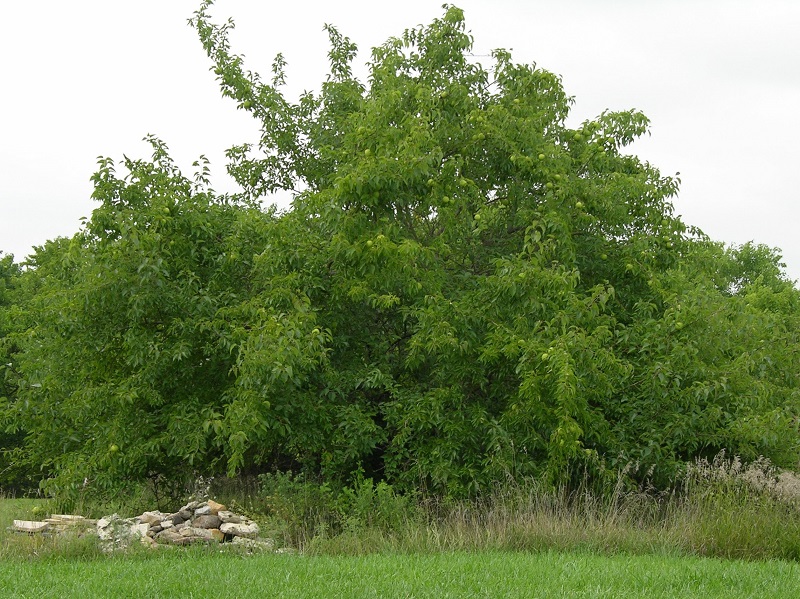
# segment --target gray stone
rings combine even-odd
[[[184,537],[195,537],[199,539],[209,540],[213,540],[213,532],[209,529],[189,527],[186,527],[181,530],[179,534]]]
[[[217,514],[223,523],[235,523],[237,524],[242,522],[242,518],[238,515],[233,512],[229,511],[221,511]]]
[[[154,538],[156,542],[163,544],[172,544],[181,545],[186,544],[191,541],[172,529],[165,530],[157,534]]]
[[[222,523],[221,519],[215,515],[203,515],[195,518],[192,522],[192,527],[196,528],[207,529],[215,529],[219,528]]]
[[[131,535],[131,528],[136,522],[132,519],[123,519],[117,514],[104,517],[97,521],[96,529],[99,538],[103,541],[112,541],[118,544],[122,544],[126,543]]]
[[[219,528],[222,533],[228,535],[232,535],[235,537],[244,537],[253,539],[257,537],[260,530],[257,524],[253,522],[246,523],[223,523]]]
[[[194,510],[194,515],[195,517],[204,515],[208,515],[211,514],[211,507],[206,504]]]
[[[143,537],[147,536],[150,528],[150,523],[139,523],[131,525],[130,529],[130,533],[135,536]]]
[[[141,523],[146,523],[152,525],[160,524],[159,523],[165,519],[165,515],[159,511],[149,511],[144,513],[136,518],[137,521]]]

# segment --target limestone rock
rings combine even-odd
[[[175,544],[176,541],[184,539],[179,533],[171,529],[167,529],[160,532],[154,536],[154,540],[158,543],[171,544]]]
[[[80,515],[54,514],[44,520],[54,526],[61,528],[66,528],[76,526],[86,525],[88,522],[86,518]]]
[[[238,523],[242,522],[242,517],[238,515],[231,511],[222,510],[218,512],[218,516],[223,523]]]
[[[35,521],[13,520],[13,529],[18,532],[35,533],[39,533],[47,531],[50,527],[50,523],[43,521]]]
[[[187,526],[181,530],[179,534],[184,537],[192,537],[200,539],[211,540],[213,539],[213,534],[210,529],[190,527]]]
[[[147,536],[150,528],[150,523],[138,523],[131,525],[130,530],[131,534],[136,536],[143,537]]]
[[[128,520],[121,518],[117,513],[104,517],[97,521],[96,530],[101,541],[114,541],[120,543],[126,542],[128,537],[130,537],[130,529],[134,522],[133,520]]]
[[[232,535],[235,537],[244,537],[254,539],[257,537],[260,530],[257,524],[253,522],[243,522],[241,523],[223,523],[220,527],[221,532],[227,535]]]
[[[211,529],[218,529],[222,523],[221,519],[216,515],[202,515],[197,517],[192,521],[192,525],[194,528]]]
[[[207,504],[210,509],[210,515],[217,515],[220,511],[224,511],[228,508],[224,505],[216,502],[212,500],[207,500]]]
[[[192,542],[192,538],[183,536],[173,529],[169,529],[157,534],[154,539],[157,543],[175,545],[187,545]]]
[[[165,518],[165,515],[159,511],[148,511],[150,512],[145,512],[135,519],[140,523],[146,523],[152,525],[160,524]]]

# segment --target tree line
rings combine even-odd
[[[106,493],[152,478],[206,475],[295,470],[342,483],[364,475],[407,489],[457,496],[475,494],[508,477],[538,476],[561,483],[580,472],[602,481],[630,463],[658,484],[668,484],[686,461],[726,450],[748,459],[763,455],[779,466],[794,467],[800,458],[800,368],[800,292],[784,274],[778,251],[758,244],[728,248],[682,222],[671,205],[680,183],[624,150],[648,129],[648,119],[638,111],[606,112],[571,129],[566,123],[571,103],[557,76],[497,49],[488,68],[476,62],[462,12],[451,5],[431,24],[408,30],[373,50],[367,83],[353,77],[356,44],[328,25],[330,73],[319,89],[293,101],[284,95],[285,61],[278,55],[266,81],[229,48],[230,23],[214,24],[206,0],[192,19],[222,92],[261,123],[259,141],[230,148],[228,170],[242,190],[232,195],[214,192],[205,158],[188,177],[171,160],[166,144],[151,136],[151,159],[100,160],[93,178],[96,208],[74,237],[48,241],[20,265],[6,254],[0,262],[0,487],[40,485],[53,494],[69,495],[87,487]],[[291,210],[262,207],[276,190],[292,193]]]

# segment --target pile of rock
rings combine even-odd
[[[42,522],[14,520],[13,529],[19,532],[51,534],[72,531],[82,534],[89,532],[97,534],[105,549],[110,551],[129,546],[133,541],[140,540],[144,544],[154,546],[159,544],[172,545],[188,545],[196,543],[228,543],[245,547],[249,550],[273,550],[274,542],[270,539],[259,539],[259,525],[246,517],[227,510],[226,506],[211,500],[190,502],[174,513],[165,513],[158,511],[148,511],[134,518],[123,518],[115,514],[94,521],[75,515],[54,515]]]
[[[197,501],[190,502],[174,513],[166,514],[159,511],[146,512],[135,518],[131,524],[132,530],[142,536],[163,544],[184,545],[200,542],[231,542],[238,538],[255,540],[260,532],[258,525],[250,519],[228,510],[225,505],[210,500],[201,502]],[[107,525],[103,520],[98,522],[98,533],[104,526],[110,526],[110,520]]]

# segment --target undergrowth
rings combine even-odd
[[[571,487],[554,488],[536,480],[507,481],[485,496],[464,501],[397,493],[388,483],[361,478],[348,487],[337,489],[304,475],[289,472],[266,474],[256,478],[204,480],[187,491],[184,498],[210,496],[259,521],[264,536],[273,537],[279,547],[289,547],[311,555],[363,555],[373,553],[428,553],[446,551],[588,551],[602,553],[692,555],[731,558],[800,560],[800,478],[791,472],[780,471],[763,459],[748,464],[721,454],[711,461],[700,460],[688,466],[684,478],[669,491],[657,493],[653,489],[632,487],[622,472],[613,488],[600,492],[587,482]],[[1,557],[36,554],[82,557],[97,555],[89,540],[37,540],[3,531]],[[31,517],[34,504],[52,511],[58,504],[6,499],[0,502],[0,525],[5,529],[11,522],[11,510],[16,509],[15,519]],[[147,498],[145,493],[132,498],[127,507],[119,502],[81,506],[89,513],[140,513]]]

